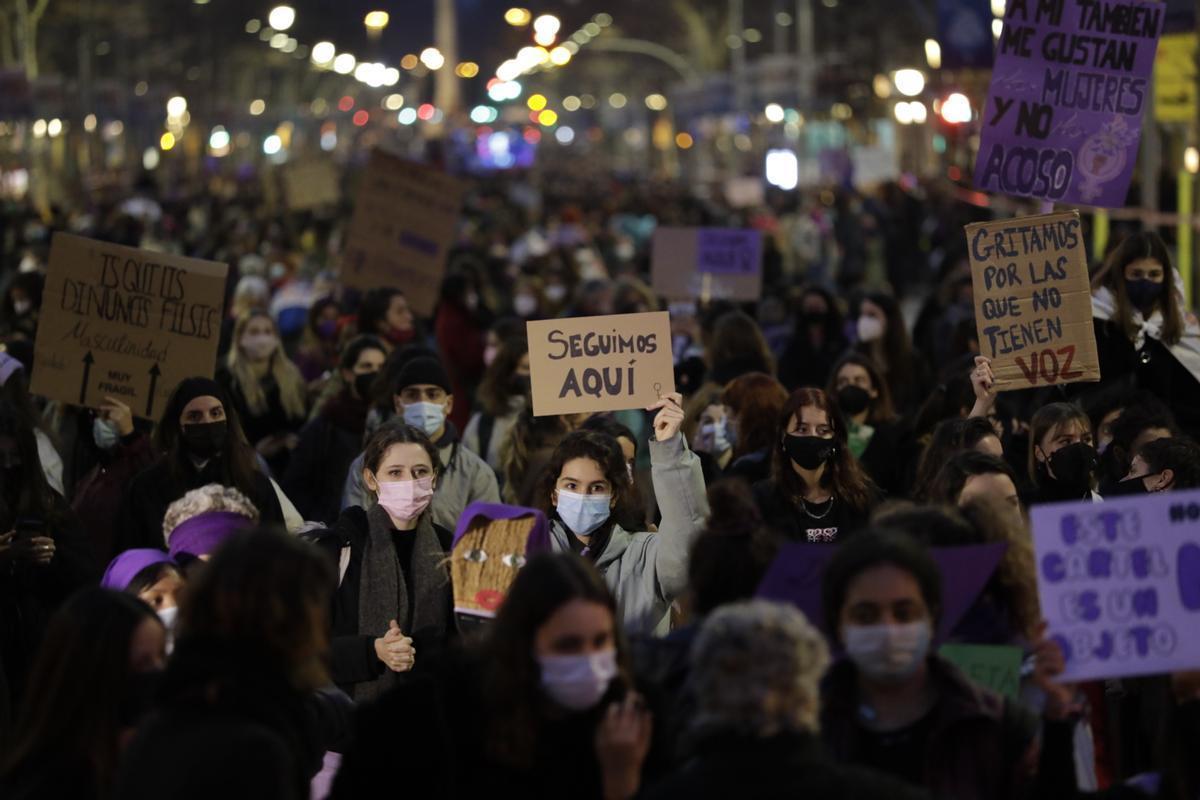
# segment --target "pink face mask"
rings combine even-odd
[[[378,483],[378,502],[393,518],[407,521],[419,517],[429,505],[434,492],[432,476],[411,480],[404,480]]]

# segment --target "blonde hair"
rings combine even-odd
[[[260,381],[253,371],[248,360],[241,354],[240,341],[250,321],[259,318],[269,321],[278,340],[278,329],[270,315],[264,311],[252,309],[239,314],[234,326],[232,339],[233,343],[227,355],[226,366],[245,400],[248,410],[256,416],[267,412],[267,397]],[[287,416],[292,419],[303,419],[306,415],[306,384],[298,368],[284,353],[280,344],[270,358],[270,372],[279,389],[281,404]]]
[[[164,542],[168,544],[172,533],[180,524],[201,514],[216,511],[232,512],[244,516],[252,522],[258,522],[260,517],[259,511],[246,495],[234,488],[214,483],[190,491],[169,505],[162,523]]]
[[[829,662],[828,648],[821,633],[794,606],[762,600],[753,600],[726,605],[713,612],[704,623],[692,649],[693,679],[698,701],[696,724],[700,731],[731,731],[764,738],[782,732],[815,732],[819,729],[820,680]]]

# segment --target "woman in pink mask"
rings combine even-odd
[[[434,524],[428,509],[443,468],[436,449],[423,432],[398,420],[380,428],[367,443],[363,463],[363,481],[378,501],[369,511],[353,505],[343,511],[334,529],[313,537],[337,562],[340,576],[332,607],[334,681],[360,702],[376,698],[393,685],[397,674],[413,670],[419,656],[425,657],[440,648],[453,628],[453,597],[446,563],[453,533]]]

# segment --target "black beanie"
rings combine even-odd
[[[440,361],[431,357],[418,357],[405,364],[399,375],[395,385],[395,394],[399,394],[407,387],[420,384],[432,385],[440,387],[449,394],[453,392],[448,375]]]

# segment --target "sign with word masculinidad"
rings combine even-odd
[[[740,301],[757,301],[761,295],[762,277],[762,239],[760,231],[734,228],[664,228],[655,229],[652,247],[651,271],[653,289],[670,300],[721,299]]]
[[[966,225],[972,275],[977,332],[981,354],[989,358],[1000,391],[1100,379],[1084,245],[1078,212],[1067,212]]]
[[[1200,580],[1200,491],[1186,491],[1068,504],[1035,505],[1031,512],[1036,555],[1038,588],[1042,614],[1049,624],[1048,634],[1059,643],[1066,659],[1065,682],[1162,673],[1200,668]]]
[[[127,247],[56,232],[53,238],[36,340],[31,392],[64,403],[96,408],[108,395],[128,405],[137,416],[154,420],[174,387],[187,376],[213,376],[223,314],[227,265]]]
[[[987,104],[981,113],[981,140],[975,168],[975,184],[982,190],[1068,203],[1108,207],[1123,207],[1137,156],[1143,112],[1150,97],[1156,47],[1166,13],[1165,3],[1140,0],[1008,0],[995,58]]]
[[[527,323],[534,414],[538,416],[645,408],[675,390],[669,314],[665,312],[644,313],[533,321]]]
[[[342,284],[361,290],[390,286],[403,290],[413,310],[423,316],[431,315],[437,302],[448,252],[454,240],[466,185],[460,180],[431,167],[416,163],[375,149],[361,177],[340,271]]]

